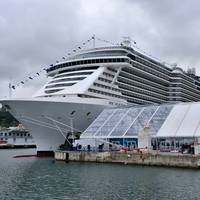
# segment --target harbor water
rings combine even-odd
[[[35,150],[25,149],[27,150],[0,150],[0,200],[19,200],[23,199],[32,200],[52,200],[56,199],[87,200],[89,199],[94,200],[110,199],[123,200],[149,200],[164,199],[173,200],[177,199],[186,200],[200,199],[200,192],[199,188],[200,178],[200,170],[156,167],[149,167],[128,165],[116,164],[90,163],[85,163],[71,162],[67,163],[63,162],[55,162],[50,158],[38,158],[34,157],[30,158],[13,158],[13,156],[24,154],[33,154]]]

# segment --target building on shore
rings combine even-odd
[[[180,151],[183,147],[200,143],[200,102],[189,103],[167,104],[160,105],[138,106],[122,108],[106,109],[101,113],[98,117],[84,132],[81,136],[81,140],[76,142],[82,143],[83,145],[90,141],[94,140],[102,142],[104,140],[112,144],[116,144],[126,146],[131,148],[135,148],[140,147],[145,144],[148,145],[148,141],[150,137],[151,148],[155,149],[172,150],[176,150]]]

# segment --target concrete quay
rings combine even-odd
[[[71,161],[86,162],[113,163],[132,164],[136,165],[157,166],[173,167],[192,168],[200,168],[200,155],[178,154],[180,153],[167,153],[154,151],[144,152],[135,152],[131,151],[123,152],[118,151],[100,152],[75,151],[74,151],[56,151],[55,154],[55,160],[58,161],[64,161],[66,162]]]

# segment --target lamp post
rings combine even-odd
[[[74,134],[73,123],[73,119],[74,118],[70,117],[70,126],[71,128],[72,140],[74,144]]]
[[[73,122],[73,117],[76,111],[75,110],[70,113],[70,117],[68,117],[66,118],[70,119],[70,125],[72,140],[74,144],[75,139],[74,134],[74,129],[73,125],[74,127]]]

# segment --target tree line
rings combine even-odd
[[[0,112],[0,127],[7,127],[5,128],[16,126],[20,123],[10,114],[10,113],[6,111],[1,109]]]

